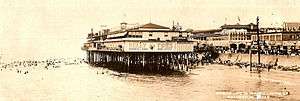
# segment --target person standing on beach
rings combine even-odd
[[[274,66],[277,66],[278,58],[276,58]]]

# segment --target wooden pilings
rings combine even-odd
[[[194,64],[193,61],[197,59],[195,53],[191,52],[159,52],[161,53],[153,52],[112,52],[104,51],[106,52],[100,51],[87,51],[87,59],[89,63],[89,64],[104,67],[110,67],[123,71],[158,71],[158,72],[170,70],[181,71],[188,71],[190,66]]]

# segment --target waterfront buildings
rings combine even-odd
[[[251,49],[256,49],[257,37],[257,30],[260,34],[260,41],[262,53],[271,54],[284,54],[299,53],[300,49],[300,44],[299,40],[300,36],[300,23],[292,22],[284,22],[283,27],[273,28],[259,28],[259,30],[257,25],[252,23],[248,24],[225,24],[216,29],[200,30],[195,30],[191,33],[187,31],[182,31],[181,26],[173,24],[172,28],[167,27],[151,23],[146,24],[142,25],[129,26],[127,23],[123,22],[118,30],[105,29],[95,33],[91,29],[91,33],[88,34],[88,41],[84,45],[83,49],[90,51],[104,51],[127,52],[144,52],[148,53],[175,52],[179,53],[182,52],[194,52],[194,46],[203,47],[210,45],[215,47],[221,52],[229,51],[230,52],[243,52],[247,53]]]
[[[229,50],[232,52],[247,52],[250,48],[254,48],[257,40],[257,25],[251,23],[249,24],[243,25],[239,24],[231,25],[224,25],[219,28],[221,29],[213,30],[207,30],[201,31],[197,30],[193,32],[193,36],[196,41],[199,47],[199,44],[203,46],[206,45],[210,45],[214,46],[218,49],[225,50],[225,51]],[[268,54],[285,54],[298,53],[300,46],[299,37],[300,39],[300,23],[291,22],[285,22],[283,27],[279,28],[259,28],[261,44],[262,48],[262,52]]]
[[[197,30],[193,32],[194,36],[193,36],[197,43],[198,44],[203,44],[215,46],[220,49],[225,50],[229,50],[229,49],[233,51],[240,49],[245,49],[246,47],[246,45],[250,45],[251,41],[251,35],[255,33],[257,28],[257,27],[255,24],[251,23],[250,24],[244,25],[238,24],[230,25],[226,25],[226,24],[220,27],[220,29],[206,30],[202,31]],[[200,38],[201,40],[198,39]]]

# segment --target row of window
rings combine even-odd
[[[245,35],[247,33],[229,33],[229,35]]]
[[[133,38],[142,38],[142,35],[128,35],[128,37]]]
[[[300,29],[300,25],[297,29],[297,27],[287,27],[287,29],[285,30],[290,31],[299,31]]]
[[[150,34],[149,33],[149,37],[152,37],[154,35]],[[164,35],[164,37],[168,37],[168,35]],[[180,36],[180,35],[179,34],[179,36]]]
[[[212,39],[213,41],[218,40],[227,40],[223,38],[214,38]]]
[[[231,37],[230,40],[250,40],[252,38],[248,37]]]
[[[207,38],[205,37],[197,37],[193,39],[200,40],[207,40]]]
[[[276,41],[281,41],[282,39],[281,40],[281,35],[273,35],[269,36],[260,36],[260,38],[258,39],[263,40]],[[253,40],[257,40],[257,36],[253,36]]]

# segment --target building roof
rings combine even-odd
[[[166,30],[143,30],[134,29],[130,30],[126,30],[129,32],[174,32],[185,33],[189,31],[180,31]]]
[[[300,24],[300,22],[284,22],[284,24]]]
[[[173,31],[169,29],[171,28],[163,26],[151,23],[146,23],[148,24],[145,24],[136,28],[130,28],[123,30],[121,29],[109,32],[107,35],[115,34],[119,33],[128,32],[187,32],[185,31]],[[149,29],[151,30],[140,30],[140,28]],[[162,30],[154,30],[156,29],[164,29]],[[123,23],[125,23],[124,21]]]
[[[218,37],[225,36],[229,36],[225,34],[210,34],[212,35],[208,35],[208,37]]]
[[[207,30],[196,30],[191,33],[195,34],[206,33],[213,33],[222,31],[222,29],[211,29]]]
[[[153,29],[169,29],[171,28],[167,27],[155,24],[151,23],[147,23],[149,24],[142,25],[142,26],[138,28],[142,28]]]
[[[190,37],[196,38],[197,37],[216,37],[227,36],[229,35],[223,34],[205,34],[202,33],[198,34],[194,34]]]
[[[223,29],[251,29],[251,26],[253,26],[253,29],[251,30],[257,29],[257,25],[256,25],[252,23],[245,25],[236,24],[232,25],[226,25],[226,24],[220,27]]]

